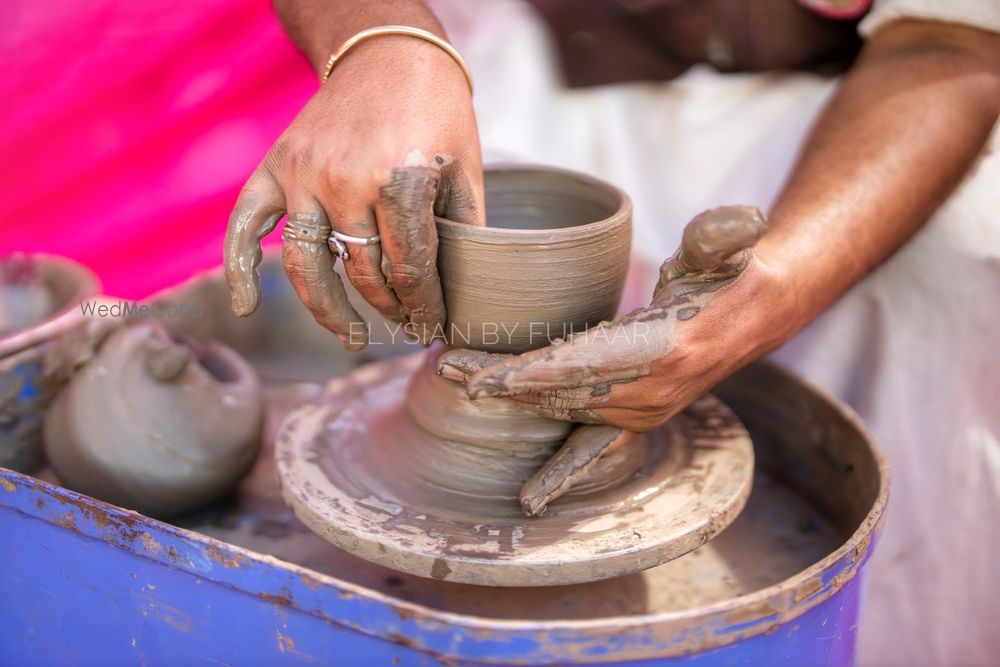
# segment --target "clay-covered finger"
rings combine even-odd
[[[537,472],[522,485],[519,495],[522,512],[528,516],[538,516],[544,512],[548,504],[565,493],[597,463],[602,455],[617,443],[624,441],[626,432],[616,426],[581,426],[574,430],[559,450],[555,452]]]
[[[485,220],[482,196],[483,187],[482,166],[477,164],[478,170],[471,179],[469,174],[455,159],[439,154],[435,159],[440,166],[439,182],[434,207],[435,215],[459,223],[481,226],[485,224]]]
[[[665,353],[665,337],[659,329],[663,327],[658,323],[626,318],[625,320],[605,323],[569,337],[566,341],[510,358],[475,374],[467,384],[467,393],[472,398],[513,395],[599,385],[632,380],[648,373],[649,365]]]
[[[595,410],[605,404],[608,398],[610,383],[601,383],[595,386],[588,386],[508,395],[505,398],[537,414],[555,419],[586,424],[601,424],[605,422]]]
[[[619,433],[608,447],[604,451],[603,455],[608,455],[613,453],[623,447],[626,446],[636,437],[637,433],[626,429],[621,429]]]
[[[315,202],[305,202],[298,210],[292,209],[284,228],[282,254],[285,271],[298,296],[321,325],[338,335],[345,347],[350,350],[361,350],[367,343],[367,328],[364,321],[349,302],[341,279],[334,269],[335,257],[329,247],[328,242],[331,227],[326,215]]]
[[[694,292],[706,293],[723,286],[740,275],[750,264],[753,255],[751,247],[765,233],[767,226],[765,218],[757,208],[748,206],[724,206],[701,213],[686,225],[680,247],[673,257],[666,260],[660,268],[660,276],[653,294],[653,305],[668,304]],[[693,315],[698,310],[688,310]]]
[[[565,421],[571,421],[583,424],[602,424],[603,420],[593,409],[604,405],[607,400],[612,383],[608,382],[595,385],[509,395],[508,399],[542,416]],[[456,349],[448,351],[441,355],[436,364],[436,371],[439,376],[464,384],[468,383],[469,379],[485,368],[498,364],[512,357],[513,355],[465,349]]]
[[[344,270],[348,278],[360,295],[383,316],[393,322],[405,322],[405,314],[401,304],[395,293],[388,285],[386,277],[382,272],[382,251],[381,242],[370,245],[347,243],[348,255],[343,261]],[[335,211],[325,207],[332,217],[331,226],[338,232],[357,238],[372,238],[379,234],[374,210],[363,208],[353,211]]]
[[[685,227],[678,259],[687,271],[712,271],[728,258],[741,250],[751,247],[766,230],[766,220],[758,208],[749,206],[723,206],[703,212],[691,220]]]
[[[261,240],[273,230],[285,211],[285,202],[281,188],[265,169],[258,168],[244,186],[230,216],[224,243],[224,273],[230,289],[232,311],[239,316],[248,316],[256,310],[260,299],[260,279],[257,269],[262,259]]]
[[[402,305],[411,331],[426,346],[444,330],[445,309],[440,281],[437,271],[437,236],[433,207],[437,192],[439,172],[431,167],[411,166],[394,169],[388,182],[381,187],[376,212],[382,248],[382,271],[390,288],[394,291]]]
[[[439,376],[465,384],[469,378],[485,368],[495,365],[511,357],[509,354],[496,353],[467,349],[454,349],[446,352],[438,359],[436,370]]]

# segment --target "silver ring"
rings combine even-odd
[[[349,256],[347,244],[351,244],[365,246],[375,245],[380,243],[380,235],[377,234],[371,237],[358,237],[345,234],[333,230],[330,235],[328,242],[330,248],[333,253],[343,260],[347,260]]]

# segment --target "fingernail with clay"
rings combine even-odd
[[[239,294],[235,290],[231,292],[231,309],[235,315],[242,317],[250,314],[250,310],[246,298]]]
[[[495,397],[502,395],[507,390],[503,381],[495,377],[489,376],[477,379],[471,382],[467,386],[467,394],[470,399],[477,399]]]
[[[436,371],[438,376],[450,380],[465,383],[467,375],[463,371],[448,363],[439,363]]]
[[[237,282],[230,286],[231,309],[235,315],[242,317],[252,314],[257,309],[257,296],[255,291],[247,286]]]
[[[357,339],[349,335],[345,335],[337,334],[339,339],[343,345],[345,349],[352,352],[356,352],[364,349],[367,345],[366,341]]]

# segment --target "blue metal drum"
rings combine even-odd
[[[167,524],[59,487],[49,471],[35,477],[0,469],[0,624],[0,665],[523,665],[548,664],[691,665],[849,665],[853,660],[865,565],[877,541],[888,496],[888,474],[883,456],[853,414],[825,394],[775,366],[758,362],[726,381],[714,392],[737,412],[753,436],[760,473],[745,513],[712,544],[649,572],[594,584],[538,589],[491,589],[408,577],[341,553],[302,527],[281,501],[268,446],[239,491],[230,500]],[[301,315],[275,316],[293,301],[272,293],[256,316],[240,323],[219,310],[218,320],[174,323],[191,334],[225,339],[254,361],[273,385],[267,440],[283,412],[320,388],[304,376],[289,382],[298,361],[321,358],[308,341],[327,341],[306,329],[285,340]],[[734,574],[703,583],[704,602],[685,598],[683,576],[657,577],[656,569]],[[189,286],[173,297],[225,303],[224,287],[217,281]],[[264,276],[264,289],[285,293],[271,266]],[[309,368],[316,377],[329,377],[330,368]],[[344,363],[330,347],[331,365]],[[777,523],[787,532],[768,532]],[[825,542],[808,541],[822,532]],[[792,556],[781,550],[796,543]]]

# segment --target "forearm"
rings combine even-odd
[[[782,193],[771,212],[771,229],[756,249],[761,261],[783,276],[786,338],[817,316],[852,285],[904,243],[946,199],[981,152],[1000,113],[1000,37],[980,31],[941,24],[911,22],[892,25],[876,35],[819,118]]]
[[[367,28],[384,25],[405,25],[428,30],[445,38],[443,29],[423,0],[383,0],[376,2],[369,0],[274,0],[275,10],[288,35],[308,57],[315,71],[321,74],[330,55],[347,39],[358,32]]]

